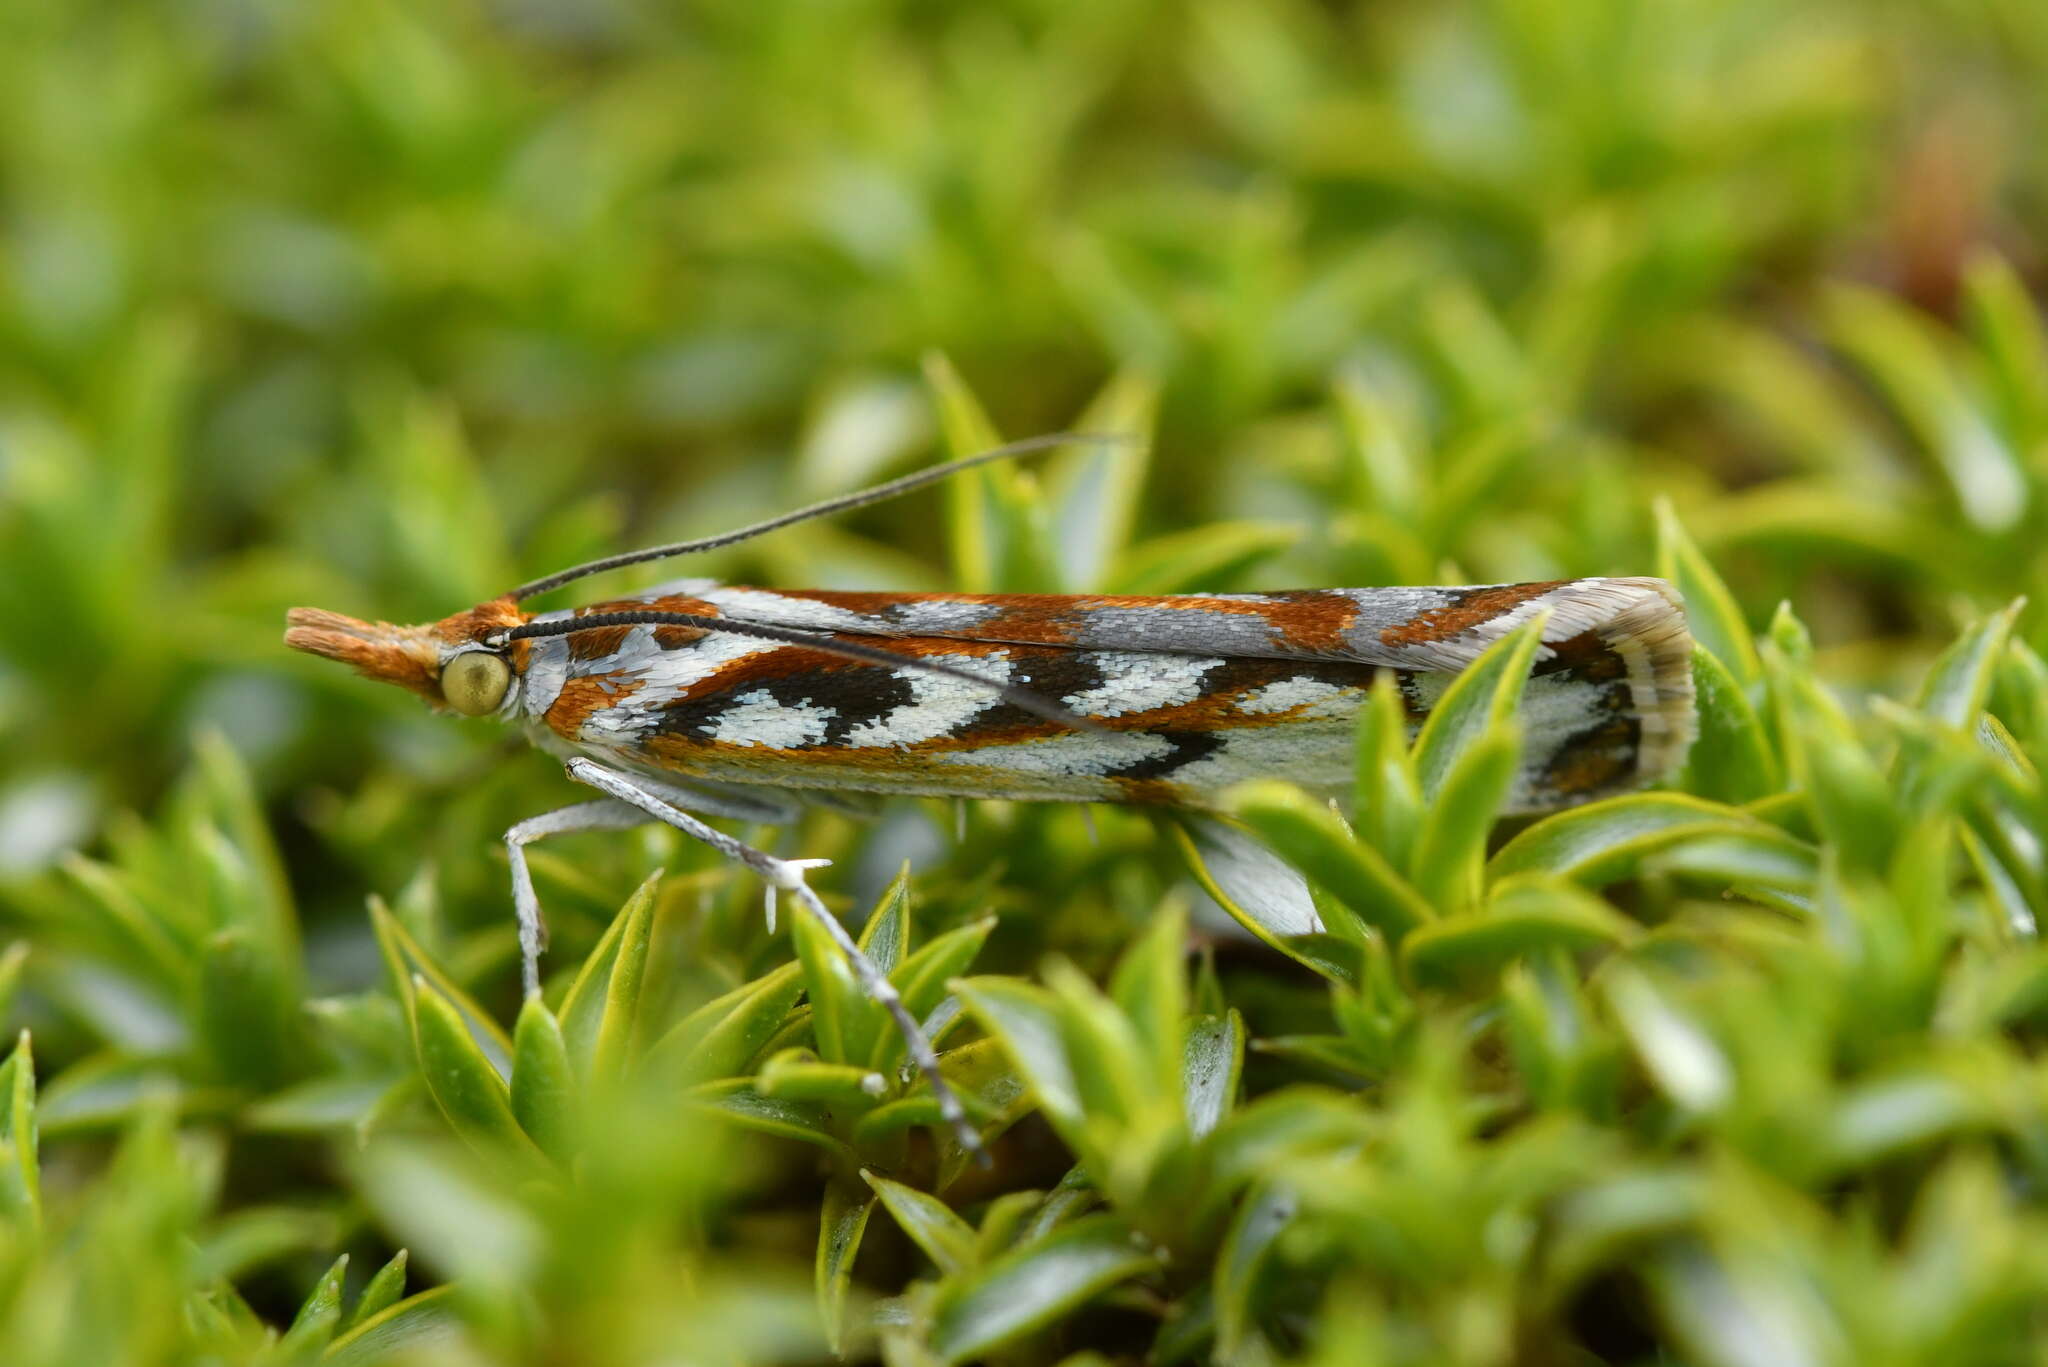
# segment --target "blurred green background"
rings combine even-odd
[[[280,610],[299,601],[396,621],[436,618],[582,552],[713,528],[930,457],[935,426],[920,364],[946,355],[1008,436],[1060,428],[1119,370],[1158,383],[1158,460],[1145,525],[1170,531],[1246,514],[1293,522],[1299,546],[1257,570],[1265,584],[1643,571],[1651,497],[1667,493],[1757,611],[1791,593],[1830,645],[1939,632],[1957,591],[1990,601],[2031,585],[2040,521],[2028,496],[2037,434],[2005,355],[1957,346],[1973,253],[2000,250],[2023,278],[2038,262],[2045,23],[2031,4],[1028,5],[727,4],[670,13],[612,5],[76,5],[22,0],[0,17],[5,236],[4,737],[10,780],[75,793],[82,827],[159,787],[200,719],[225,724],[271,783],[354,777],[366,736],[443,731],[275,649]],[[876,516],[903,558],[820,534],[705,570],[945,583],[925,505]],[[1452,489],[1346,495],[1346,414],[1354,404],[1434,450],[1498,442]]]
[[[35,1025],[40,1069],[153,1059],[192,1086],[188,973],[152,982],[77,913],[79,848],[175,879],[179,823],[233,808],[277,842],[314,992],[360,992],[380,971],[362,898],[400,899],[500,1016],[515,1004],[494,833],[573,794],[544,757],[279,646],[283,610],[304,603],[391,621],[433,620],[577,558],[733,525],[975,445],[975,421],[1008,438],[1098,421],[1151,434],[1129,513],[1077,548],[1049,501],[1050,571],[973,558],[924,496],[678,569],[787,586],[1245,588],[1653,573],[1662,499],[1756,625],[1787,599],[1812,632],[1816,674],[1844,692],[1902,696],[1961,627],[2018,595],[2048,592],[2048,369],[2034,296],[2048,262],[2048,9],[2030,0],[1515,0],[1462,4],[1234,0],[629,4],[11,0],[0,13],[0,919],[31,948],[11,1026]],[[1016,972],[1052,948],[1104,969],[1135,923],[1086,908],[1158,894],[1174,877],[1134,819],[1100,866],[987,897],[1040,923],[997,933]],[[274,1322],[312,1285],[303,1258],[393,1236],[321,1162],[270,1180],[246,1154],[196,1212],[299,1194],[329,1223],[228,1268]],[[570,965],[667,845],[586,843],[544,873]],[[982,846],[1021,868],[1074,834],[1061,816],[997,814]],[[949,817],[912,808],[849,887],[871,899],[901,853],[929,851]],[[805,1238],[728,1234],[750,1256],[810,1276]],[[139,1085],[72,1124],[90,1140],[147,1111]],[[785,1171],[762,1185],[814,1220],[816,1192]],[[224,736],[208,778],[175,783],[206,734]],[[788,958],[764,942],[732,982]]]

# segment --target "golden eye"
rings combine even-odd
[[[484,651],[470,651],[456,656],[443,667],[441,678],[441,689],[445,701],[458,712],[470,716],[481,716],[495,711],[502,702],[511,681],[511,671],[505,660],[498,655]]]

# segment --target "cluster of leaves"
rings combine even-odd
[[[912,5],[852,5],[829,15],[726,2],[661,16],[609,6],[236,2],[113,14],[64,0],[18,0],[0,19],[0,435],[8,471],[0,508],[0,718],[11,782],[63,805],[69,831],[161,791],[195,719],[229,726],[270,791],[361,772],[359,737],[462,765],[347,687],[275,664],[275,617],[295,601],[410,619],[438,616],[626,535],[725,528],[912,458],[934,430],[916,378],[928,350],[951,355],[1014,432],[1050,430],[1118,368],[1157,380],[1178,477],[1150,497],[1171,528],[1239,518],[1236,569],[1335,508],[1329,531],[1276,562],[1272,583],[1430,581],[1451,561],[1486,580],[1641,563],[1643,482],[1669,487],[1710,548],[1738,547],[1746,602],[1815,595],[1815,556],[1894,579],[1913,627],[1939,628],[1951,585],[2011,596],[2010,550],[2039,545],[2039,499],[2011,500],[2010,467],[2033,489],[2025,356],[2001,351],[1959,390],[1928,327],[1860,290],[1816,302],[1816,280],[1872,276],[1950,308],[1963,244],[2028,221],[2043,192],[2035,76],[2048,59],[2048,22],[2030,0],[1870,9],[1854,0],[1661,0],[1649,13],[1603,0],[1413,7],[1123,0],[1080,6],[1013,0],[940,15]],[[908,514],[880,542],[801,537],[706,571],[943,585]],[[1346,459],[1321,404],[1336,376],[1343,421],[1431,453],[1422,465]],[[1898,627],[1901,606],[1842,593],[1811,604],[1834,639]],[[1931,468],[1916,469],[1818,342],[1879,381]]]
[[[1756,642],[1709,564],[1667,518],[1663,566],[1693,603],[1703,741],[1681,791],[1625,796],[1537,820],[1487,852],[1520,749],[1518,707],[1541,622],[1506,637],[1452,684],[1412,743],[1391,690],[1378,690],[1360,728],[1356,826],[1278,779],[1237,791],[1230,819],[1176,818],[1170,828],[1207,889],[1241,924],[1325,985],[1273,995],[1278,959],[1230,979],[1206,956],[1191,977],[1181,899],[1153,894],[1105,982],[1056,957],[1038,977],[971,973],[996,924],[953,895],[925,944],[907,871],[882,890],[860,939],[940,1042],[942,1067],[996,1158],[986,1173],[955,1145],[889,1024],[816,925],[795,920],[796,961],[750,973],[716,870],[644,881],[584,958],[504,1030],[468,984],[503,976],[499,955],[454,957],[427,883],[371,913],[384,984],[307,1003],[290,897],[245,771],[214,742],[158,822],[123,832],[110,862],[75,860],[37,940],[67,947],[37,983],[111,1042],[38,1091],[26,1035],[3,1070],[7,1360],[53,1361],[71,1312],[123,1277],[144,1287],[132,1313],[100,1319],[101,1348],[127,1361],[191,1350],[271,1362],[365,1362],[410,1350],[626,1360],[687,1338],[707,1360],[874,1350],[905,1364],[1088,1345],[1140,1348],[1153,1360],[1508,1362],[1535,1341],[1627,1356],[1659,1346],[1704,1361],[2000,1361],[2037,1336],[2048,1287],[2048,1217],[2027,1194],[2048,1178],[2048,1092],[2027,1043],[2048,1009],[2043,712],[2048,670],[2001,611],[1965,633],[1932,667],[1913,706],[1880,704],[1854,720],[1815,679],[1806,631],[1787,609]],[[238,1280],[395,1232],[429,1256],[437,1284],[403,1299],[404,1251],[349,1298],[344,1255],[279,1333],[251,1309]],[[724,1251],[796,1172],[815,1174],[812,1296],[778,1262],[736,1267]],[[342,1162],[350,1199],[287,1191],[220,1210],[221,1173],[269,1146],[271,1162]],[[119,1150],[47,1230],[38,1148],[112,1131]],[[724,941],[722,992],[690,979],[707,936]]]

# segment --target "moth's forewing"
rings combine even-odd
[[[1692,737],[1690,643],[1674,594],[1659,580],[1583,580],[1523,585],[1143,598],[782,592],[693,582],[579,610],[590,615],[641,607],[729,617],[825,633],[978,672],[991,681],[1029,689],[1101,725],[1103,733],[1060,728],[968,683],[842,659],[807,647],[658,627],[615,627],[533,642],[519,705],[544,741],[627,767],[757,785],[954,796],[1204,805],[1242,778],[1277,775],[1335,792],[1349,781],[1353,720],[1376,673],[1392,669],[1418,722],[1458,668],[1536,611],[1550,616],[1525,708],[1525,765],[1509,805],[1529,811],[1570,804],[1655,780],[1677,765]]]

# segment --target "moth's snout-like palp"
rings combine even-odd
[[[501,598],[432,624],[405,626],[382,622],[366,622],[323,609],[302,607],[289,610],[284,641],[289,648],[345,663],[366,677],[401,686],[438,705],[443,702],[440,678],[444,661],[451,648],[481,641],[485,636],[520,624],[526,617],[509,601]]]
[[[399,685],[432,700],[438,700],[439,648],[430,635],[432,628],[424,626],[401,626],[380,622],[365,622],[322,609],[301,607],[289,611],[284,642],[290,648],[345,663],[366,677]]]

